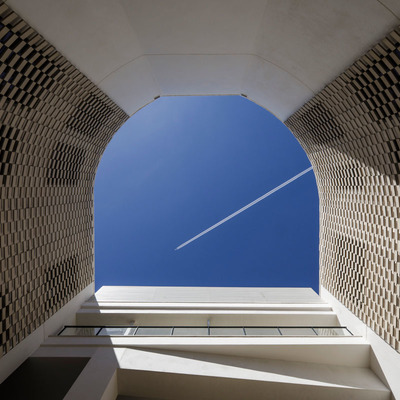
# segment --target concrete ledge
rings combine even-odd
[[[269,303],[252,304],[214,303],[162,303],[158,302],[150,303],[126,302],[102,302],[104,301],[95,302],[90,300],[82,304],[81,310],[86,309],[111,309],[144,310],[201,310],[205,311],[216,310],[235,310],[258,311],[331,311],[331,306],[326,303],[315,303],[309,304],[305,303],[293,304],[279,304]]]
[[[180,351],[199,353],[205,353],[245,357],[305,362],[366,368],[370,366],[370,346],[363,338],[348,336],[344,337],[222,337],[49,337],[40,349],[42,355],[45,349],[49,349],[45,355],[49,356],[52,348],[110,348],[131,348],[151,350]]]
[[[133,320],[137,325],[153,325],[157,326],[182,325],[207,325],[207,319],[213,326],[234,325],[245,325],[259,326],[263,325],[282,326],[338,326],[337,317],[333,311],[280,311],[272,310],[274,311],[222,310],[142,310],[108,309],[103,310],[95,309],[82,309],[76,314],[77,325],[112,325],[131,324]]]
[[[400,354],[382,339],[323,287],[321,286],[320,291],[321,297],[328,302],[336,313],[341,324],[345,324],[354,334],[362,335],[371,346],[370,364],[372,369],[381,380],[389,386],[395,399],[400,399]]]

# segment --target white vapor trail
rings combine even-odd
[[[206,234],[234,217],[253,206],[266,198],[299,178],[313,169],[310,167],[305,170],[294,176],[280,185],[276,187],[247,205],[241,208],[215,224],[200,233],[177,247],[175,250],[178,250],[182,248]]]

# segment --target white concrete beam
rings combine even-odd
[[[209,319],[211,326],[227,326],[231,325],[238,326],[338,326],[338,321],[333,311],[258,311],[236,310],[225,311],[223,310],[128,310],[108,309],[102,310],[82,309],[76,314],[77,325],[130,325],[134,320],[136,325],[172,326],[179,325],[185,326],[206,325]]]
[[[370,367],[370,348],[368,343],[360,337],[264,337],[172,337],[146,337],[142,336],[128,337],[60,337],[49,337],[41,348],[74,348],[78,347],[87,348],[103,347],[136,348],[183,351],[259,358],[316,363],[357,367]]]

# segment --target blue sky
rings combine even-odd
[[[158,99],[132,116],[114,137],[105,152],[98,169],[95,185],[95,274],[96,290],[104,285],[249,286],[295,287],[300,286],[311,287],[318,292],[318,197],[314,175],[310,172],[231,220],[176,252],[176,247],[227,216],[310,166],[309,160],[295,138],[283,124],[267,111],[246,99],[236,96],[207,96],[203,97],[167,97]]]

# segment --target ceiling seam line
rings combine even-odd
[[[107,78],[116,72],[128,65],[143,57],[156,56],[251,56],[256,57],[260,59],[266,63],[270,64],[285,72],[301,84],[315,95],[318,91],[317,92],[312,89],[305,83],[299,78],[284,68],[273,62],[256,53],[227,53],[223,54],[209,53],[144,53],[123,64],[115,69],[100,80],[95,85],[99,85],[104,82]]]
[[[386,9],[394,16],[400,21],[400,16],[399,16],[394,12],[380,0],[377,0],[378,3]]]

